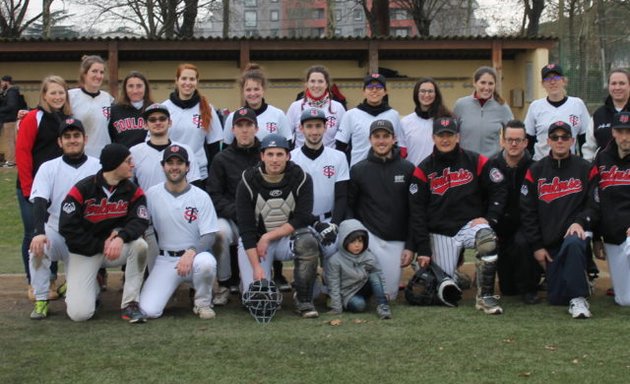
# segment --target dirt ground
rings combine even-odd
[[[24,275],[20,274],[12,274],[10,275],[0,275],[0,313],[14,310],[27,313],[33,308],[27,297],[27,287]],[[119,307],[122,287],[122,272],[114,270],[108,270],[108,289],[101,296],[103,311],[114,311]],[[603,297],[611,286],[606,262],[596,261],[600,272],[599,277],[596,281],[595,288],[593,295]],[[188,295],[188,287],[184,284],[178,290],[167,306],[174,310],[189,310],[190,302]],[[51,311],[58,312],[64,312],[63,300],[57,300],[51,303]],[[472,277],[474,273],[474,263],[466,263],[462,268],[465,273]],[[472,299],[475,294],[475,288],[464,291],[463,300]],[[402,281],[408,281],[414,272],[409,268],[405,268]],[[233,294],[229,306],[237,307],[239,300]],[[291,282],[292,278],[292,269],[285,269],[285,275]],[[398,302],[405,302],[402,292],[398,295]],[[285,294],[285,302],[291,299],[290,294]],[[59,282],[63,281],[64,277],[60,275]],[[318,304],[324,305],[323,298]]]

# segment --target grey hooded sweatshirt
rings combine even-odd
[[[359,292],[363,286],[367,283],[369,274],[374,272],[379,274],[382,284],[384,284],[384,278],[379,264],[375,256],[368,248],[368,233],[366,229],[358,220],[350,219],[342,222],[339,227],[339,233],[337,239],[338,252],[331,257],[326,267],[325,274],[331,300],[331,309],[335,312],[341,313],[351,298]],[[365,240],[363,251],[356,255],[352,254],[346,250],[344,246],[345,240],[356,231],[361,231]]]

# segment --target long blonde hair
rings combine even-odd
[[[50,75],[43,79],[41,84],[39,104],[37,104],[47,112],[52,112],[49,104],[45,101],[44,97],[48,90],[50,84],[55,84],[59,85],[64,88],[66,95],[66,100],[62,108],[62,113],[69,117],[72,113],[72,110],[69,102],[68,95],[68,87],[66,81],[62,77],[55,75]]]

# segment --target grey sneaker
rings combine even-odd
[[[392,318],[392,316],[390,308],[388,304],[379,304],[376,310],[378,315],[381,320],[390,319]]]
[[[485,314],[497,315],[502,314],[504,309],[499,305],[498,296],[482,296],[484,297],[476,296],[476,304],[475,306],[477,310],[483,310]]]
[[[227,304],[229,300],[230,295],[230,291],[229,287],[219,286],[217,290],[213,293],[213,304],[219,306],[223,306]]]
[[[317,318],[320,316],[319,315],[318,311],[313,308],[309,309],[305,309],[299,310],[299,309],[296,311],[298,315],[299,315],[303,318]]]
[[[590,318],[592,315],[589,309],[589,303],[584,297],[578,297],[571,300],[568,311],[572,316],[572,318],[577,319],[583,319]]]
[[[140,309],[137,302],[132,302],[122,310],[121,319],[126,320],[132,324],[139,324],[144,323],[147,321],[145,316]]]
[[[194,306],[193,309],[193,313],[197,315],[202,319],[212,319],[216,317],[216,314],[210,306]]]

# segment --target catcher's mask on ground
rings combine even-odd
[[[271,321],[282,301],[283,297],[272,280],[271,281],[264,279],[252,282],[247,290],[243,293],[242,300],[243,305],[248,309],[250,313],[258,323],[267,323]]]
[[[405,297],[409,304],[426,306],[431,305],[444,305],[452,307],[457,306],[459,300],[461,300],[462,292],[451,277],[446,274],[441,268],[432,262],[428,267],[421,268],[417,270],[410,280],[405,289]]]

